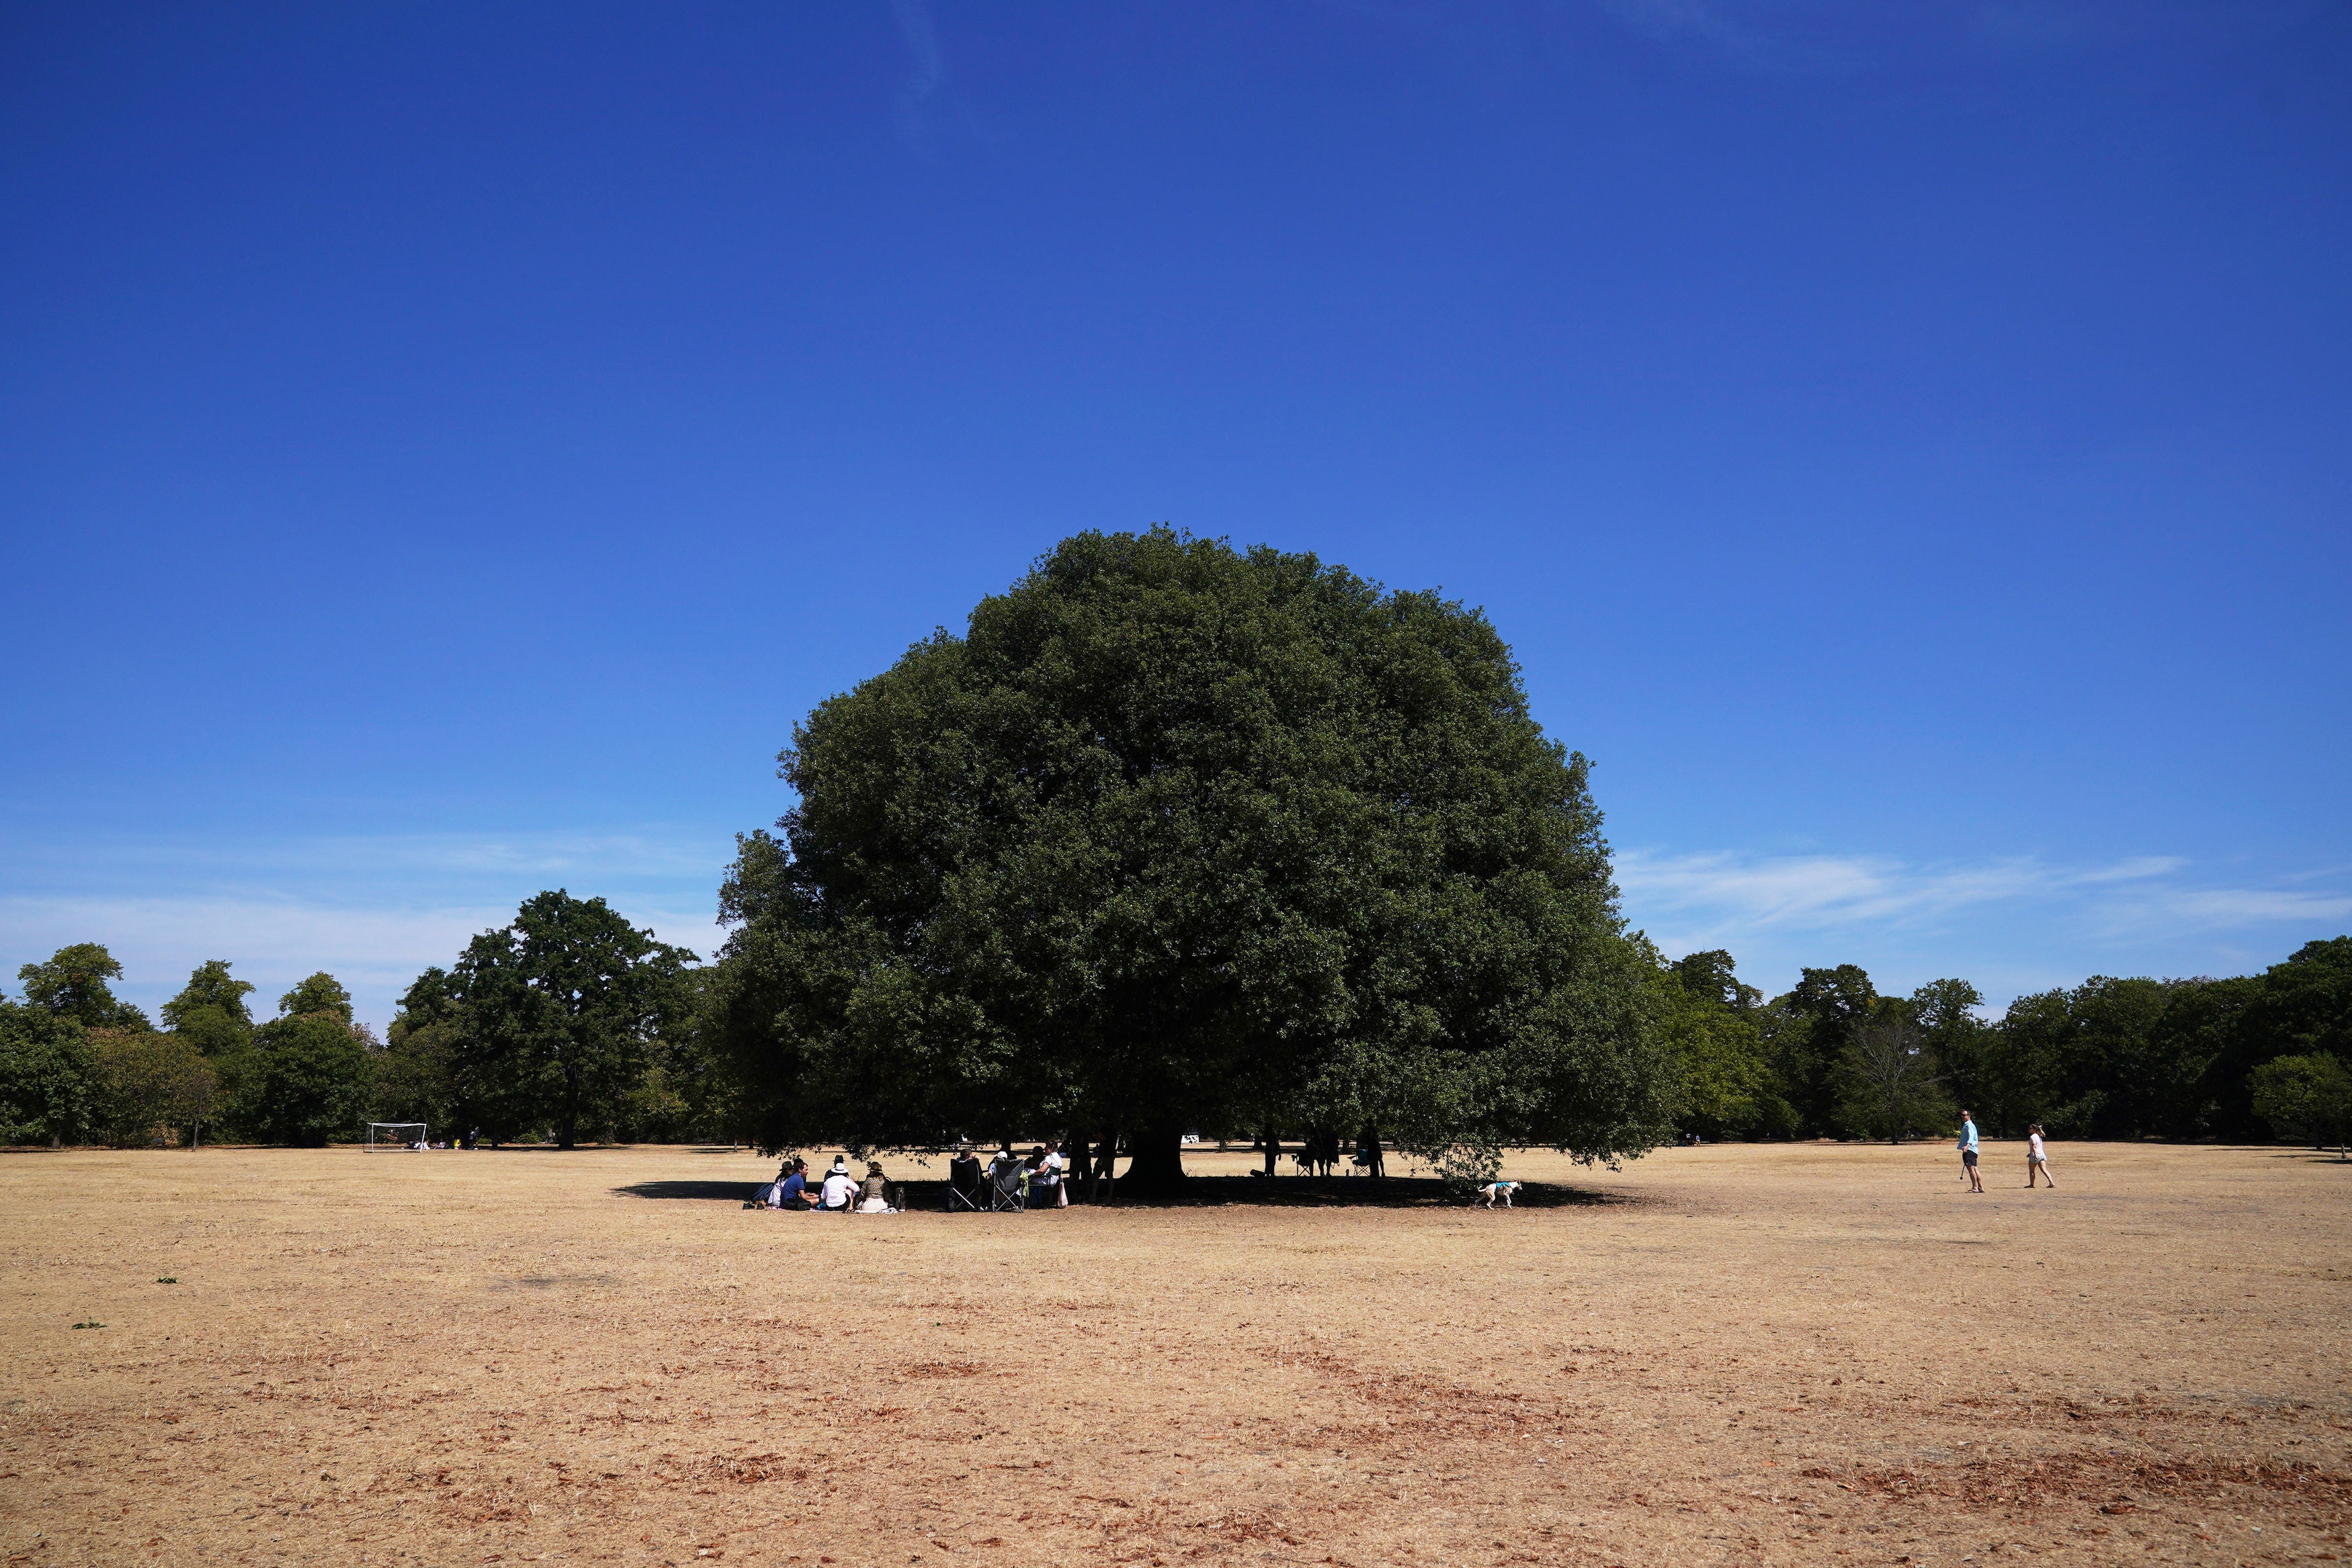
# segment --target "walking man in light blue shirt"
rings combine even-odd
[[[1969,1112],[1962,1110],[1963,1123],[1958,1145],[1969,1193],[1983,1193],[1979,1166],[1979,1134]]]

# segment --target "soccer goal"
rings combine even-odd
[[[429,1129],[425,1123],[383,1123],[372,1122],[367,1124],[369,1153],[381,1146],[391,1148],[413,1148],[426,1141]]]

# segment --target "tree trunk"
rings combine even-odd
[[[1132,1159],[1125,1182],[1131,1195],[1141,1197],[1167,1197],[1181,1192],[1186,1180],[1181,1162],[1181,1128],[1171,1126],[1150,1129],[1130,1134]]]

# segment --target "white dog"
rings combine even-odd
[[[1485,1207],[1490,1208],[1496,1206],[1497,1198],[1506,1209],[1513,1207],[1512,1195],[1521,1187],[1522,1184],[1517,1181],[1499,1180],[1486,1185],[1481,1189],[1485,1197]]]

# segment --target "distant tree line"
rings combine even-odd
[[[376,1041],[353,1018],[350,997],[331,975],[314,973],[278,998],[278,1016],[257,1026],[246,999],[255,988],[232,977],[226,961],[206,961],[163,1009],[163,1028],[110,990],[122,970],[102,945],[79,943],[17,971],[26,994],[21,1003],[0,998],[0,1136],[11,1142],[102,1142],[126,1147],[198,1140],[205,1134],[270,1143],[314,1145],[351,1134],[365,1109]]]
[[[1794,988],[1770,1000],[1736,978],[1730,954],[1710,950],[1657,965],[1663,1025],[1682,1065],[1682,1129],[1708,1138],[1892,1137],[1947,1131],[1966,1107],[1990,1136],[2016,1136],[2036,1121],[2053,1137],[2343,1141],[2352,1108],[2352,936],[2311,942],[2257,976],[2185,979],[2094,977],[2078,987],[2017,997],[1997,1020],[1982,1018],[1979,991],[1964,979],[1940,979],[1904,996],[1882,996],[1860,966],[1803,969]]]
[[[728,1058],[729,997],[688,954],[634,928],[601,901],[554,891],[527,901],[510,926],[477,936],[449,967],[429,967],[408,989],[383,1040],[353,1019],[349,993],[331,974],[312,974],[278,998],[276,1017],[257,1023],[228,961],[202,963],[154,1020],[111,992],[122,971],[101,945],[78,944],[18,970],[22,1000],[0,997],[0,1142],[151,1146],[207,1139],[313,1146],[359,1136],[366,1120],[427,1121],[440,1136],[551,1144],[760,1140],[759,1117],[774,1114],[772,1080],[741,1074]],[[1887,1139],[1947,1133],[1966,1106],[1990,1136],[2015,1136],[2037,1121],[2055,1138],[2344,1142],[2352,1133],[2352,936],[2313,942],[2256,976],[2185,979],[2093,977],[2078,987],[2018,997],[1994,1019],[1967,980],[1940,979],[1904,996],[1882,996],[1860,966],[1803,969],[1794,988],[1772,999],[1738,979],[1730,954],[1716,949],[1669,961],[1650,949],[1649,1030],[1675,1130],[1711,1141],[1834,1137]],[[1213,1137],[1258,1135],[1264,1115],[1215,1118],[1195,1129]]]
[[[674,1141],[727,1135],[728,1098],[702,1065],[694,1022],[700,990],[690,956],[631,927],[603,902],[554,891],[526,902],[510,926],[476,937],[450,968],[430,968],[412,985],[383,1040],[355,1020],[349,993],[331,974],[312,974],[278,999],[278,1016],[257,1024],[247,998],[254,989],[220,959],[201,964],[155,1020],[111,993],[122,969],[101,945],[79,943],[18,971],[24,999],[0,998],[0,1142],[155,1146],[212,1140],[311,1146],[360,1137],[366,1121],[426,1121],[436,1138],[477,1136],[486,1142]]]

